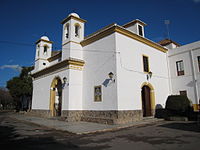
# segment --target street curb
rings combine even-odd
[[[165,120],[160,120],[156,121],[148,122],[140,124],[135,124],[119,127],[115,127],[113,128],[100,130],[87,132],[77,133],[76,132],[77,135],[92,134],[98,133],[111,132],[118,131],[124,129],[130,128],[133,127],[137,127],[146,125],[150,125],[156,123],[164,121]]]
[[[21,122],[26,124],[35,125],[39,127],[44,127],[49,129],[53,129],[53,130],[65,132],[71,134],[76,134],[76,133],[65,130],[59,129],[53,128],[55,127],[51,127],[44,125],[43,125],[36,123],[26,120],[24,120],[11,116],[9,116],[7,117]]]
[[[63,133],[63,131],[70,134],[82,135],[91,134],[100,133],[109,132],[116,131],[129,128],[132,127],[136,127],[141,126],[148,125],[164,121],[165,120],[154,120],[150,122],[145,122],[141,123],[140,124],[138,120],[138,124],[124,125],[125,126],[116,127],[105,129],[93,131],[83,132],[72,132],[67,130],[59,129],[55,127],[51,127],[41,124],[26,120],[20,119],[14,116],[8,116],[8,117],[19,121],[22,122],[29,124],[36,125],[42,127],[49,128],[47,129],[52,129],[58,131],[62,131]]]

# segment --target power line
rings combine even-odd
[[[98,71],[107,63],[116,55],[112,55],[112,56],[105,60],[104,63],[103,63],[98,67],[97,68],[94,72],[96,73]]]
[[[81,49],[83,50],[77,49],[61,48],[63,50],[78,51],[86,52],[101,53],[108,53],[119,54],[120,60],[120,64],[123,69],[127,71],[135,72],[140,74],[144,74],[144,72],[139,71],[130,69],[123,66],[121,55],[121,53],[120,52],[116,52],[113,48],[113,50],[109,49],[111,50],[93,49]],[[28,46],[32,46],[36,47],[35,46],[34,44],[26,43],[15,42],[9,41],[0,41],[0,43],[5,43],[19,45]],[[162,78],[169,79],[168,77],[159,76],[157,75],[153,75],[156,77]],[[109,59],[105,61],[106,62],[101,65],[104,66],[110,58],[114,57],[114,55],[111,56],[113,57],[109,57]],[[42,47],[44,47],[43,45]],[[97,70],[99,70],[98,68]]]
[[[113,50],[115,49],[111,50],[112,49],[107,50],[103,49],[105,50],[101,49],[81,49],[83,50],[78,49],[64,48],[59,48],[54,46],[55,48],[64,50],[77,51],[87,52],[100,53],[117,53]],[[25,46],[29,46],[33,47],[34,46],[35,48],[36,45],[28,43],[13,42],[11,41],[0,41],[0,43],[4,43],[18,45]],[[43,47],[45,46],[41,46],[39,47]]]
[[[0,43],[4,43],[16,45],[31,46],[34,46],[34,44],[26,43],[17,42],[9,41],[0,41]]]
[[[144,72],[139,71],[130,69],[123,66],[122,61],[121,54],[122,53],[118,52],[120,59],[120,64],[121,68],[122,68],[127,71],[138,73],[144,75]],[[167,79],[169,79],[169,77],[167,77],[156,75],[152,75],[155,77]]]

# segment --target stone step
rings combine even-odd
[[[83,117],[82,116],[81,121],[91,122],[105,124],[113,124],[114,123],[113,119],[107,118],[93,117]]]
[[[144,117],[141,121],[147,122],[151,122],[162,121],[165,119],[161,118],[156,118],[153,116],[149,117]]]
[[[143,117],[142,120],[148,120],[157,119],[153,116],[148,116],[150,117]]]
[[[52,117],[48,119],[54,120],[65,121],[67,117],[66,117],[56,116],[58,117]]]

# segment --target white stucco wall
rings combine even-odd
[[[177,48],[178,46],[173,43],[169,43],[171,44],[165,46],[166,48],[171,49]]]
[[[125,28],[132,32],[136,34],[138,34],[138,28],[136,24],[134,25],[133,25],[129,27]]]
[[[135,23],[135,24],[131,26],[126,28],[127,29],[132,32],[138,35],[139,35],[139,30],[138,26],[139,24],[142,28],[143,37],[145,37],[144,32],[145,34],[144,30],[144,26],[138,23]]]
[[[33,82],[33,96],[32,105],[32,109],[36,109],[49,110],[50,104],[50,90],[52,82],[55,77],[60,77],[61,81],[63,78],[64,77],[68,77],[69,71],[67,70],[65,70],[60,72],[48,75],[42,78],[35,79]],[[68,94],[68,86],[66,85],[63,90],[62,95],[62,110],[67,110],[69,107],[68,98],[67,100]]]
[[[79,59],[81,59],[82,61],[83,57],[82,50],[82,46],[80,44],[72,42],[69,42],[69,43],[63,46],[62,49],[62,60],[69,59],[69,57]]]
[[[155,103],[160,104],[164,107],[165,102],[169,93],[169,85],[168,74],[166,53],[156,50],[156,49],[142,43],[120,34],[116,33],[116,51],[120,53],[117,56],[117,82],[118,104],[118,110],[137,110],[142,109],[141,93],[141,87],[144,82],[147,82],[146,73],[143,72],[143,55],[149,56],[149,62],[150,70],[153,74],[151,80],[150,78],[149,83],[153,86],[155,94]]]
[[[69,79],[69,83],[68,87],[65,87],[68,89],[69,93],[68,98],[64,98],[66,99],[64,100],[68,102],[68,105],[66,105],[68,110],[82,110],[82,103],[83,101],[82,96],[83,98],[82,94],[83,90],[82,92],[83,84],[83,74],[82,70],[79,70],[69,69],[69,73],[68,77]]]
[[[141,96],[141,87],[144,82],[147,82],[146,73],[143,72],[143,63],[142,56],[145,55],[149,56],[150,70],[154,74],[149,82],[150,82],[154,88],[156,101],[155,102],[156,104],[160,104],[164,107],[166,99],[169,94],[169,82],[167,60],[167,54],[134,40],[118,33],[115,33],[111,35],[95,42],[83,48],[83,50],[95,51],[101,51],[99,52],[84,52],[84,59],[86,63],[84,68],[83,83],[83,109],[96,110],[135,110],[142,109]],[[98,85],[102,85],[103,95],[103,102],[94,102],[94,86]],[[115,82],[106,87],[101,84],[108,78],[108,72],[113,72],[115,76]],[[115,53],[105,53],[105,51],[112,51]]]
[[[88,45],[83,48],[83,58],[85,62],[85,64],[83,74],[83,109],[86,110],[117,110],[117,85],[118,84],[109,82],[109,84],[105,86],[102,84],[110,80],[109,79],[108,74],[112,71],[115,77],[113,78],[116,78],[116,64],[115,59],[116,61],[115,46],[115,36],[116,35],[112,34],[104,38],[94,42],[89,45]],[[103,92],[102,102],[95,102],[94,99],[94,86],[98,86],[99,85],[103,86],[102,87],[102,94]]]

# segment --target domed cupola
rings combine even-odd
[[[71,13],[68,15],[68,17],[72,16],[78,18],[80,18],[78,14],[76,13]]]
[[[49,38],[47,36],[43,36],[39,39],[49,41]]]

